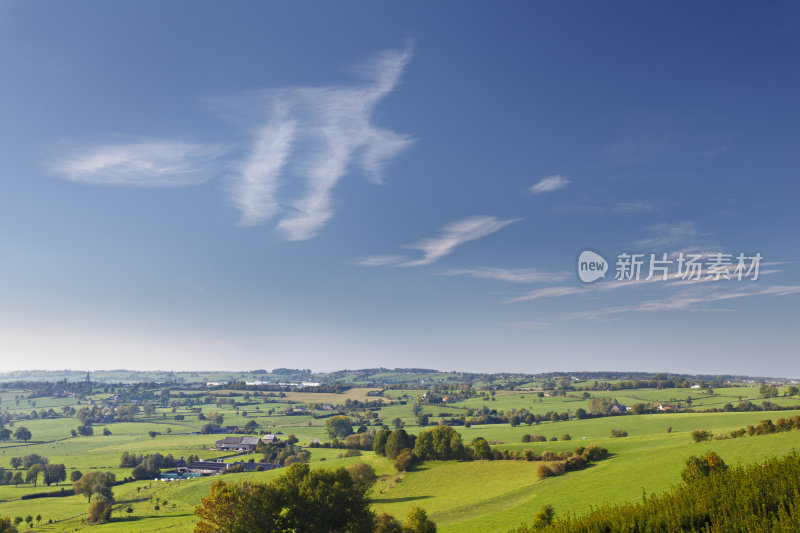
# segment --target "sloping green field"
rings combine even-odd
[[[366,452],[360,457],[338,459],[339,450],[311,449],[313,466],[332,468],[360,461],[371,463],[382,477],[373,490],[374,510],[404,516],[412,504],[426,509],[443,532],[504,532],[524,521],[530,522],[542,505],[553,504],[558,514],[584,512],[605,502],[637,501],[644,492],[661,492],[677,481],[686,456],[714,450],[729,464],[757,462],[768,456],[784,454],[793,449],[800,449],[800,431],[695,444],[690,443],[689,432],[699,428],[718,432],[758,423],[761,419],[794,416],[798,411],[763,413],[668,414],[614,417],[516,427],[499,425],[458,428],[467,443],[476,436],[507,443],[496,448],[549,450],[558,451],[594,442],[608,448],[613,456],[579,471],[539,481],[536,474],[539,463],[519,461],[425,462],[412,472],[397,475],[390,460]],[[216,477],[174,482],[146,481],[123,484],[114,489],[118,505],[113,523],[92,527],[92,531],[126,532],[151,531],[190,532],[194,526],[193,510]],[[54,460],[83,465],[97,464],[116,468],[121,450],[185,453],[208,441],[210,436],[163,435],[153,439],[114,434],[110,437],[77,438],[60,444],[30,446]],[[43,520],[37,531],[72,531],[84,527],[81,521],[87,507],[86,498],[75,496],[0,503],[0,514],[13,517],[42,514]],[[552,436],[571,433],[572,441],[521,443],[522,435],[528,433]],[[269,481],[280,471],[226,475],[226,482],[247,479]],[[620,427],[628,431],[629,438],[609,438],[610,429]],[[18,494],[34,491],[20,486]],[[47,525],[48,519],[64,520]],[[2,490],[14,491],[14,486]]]

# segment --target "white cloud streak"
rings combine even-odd
[[[622,215],[653,213],[661,210],[651,203],[643,201],[635,201],[633,202],[620,202],[608,205],[573,205],[557,209],[558,212],[567,213],[613,214]]]
[[[541,299],[542,298],[566,296],[576,294],[586,294],[612,291],[622,288],[638,287],[660,283],[668,287],[683,287],[712,282],[721,284],[728,283],[742,283],[734,280],[716,280],[708,275],[708,270],[700,269],[699,279],[684,279],[677,273],[668,274],[666,281],[660,276],[655,276],[650,279],[643,278],[636,280],[616,280],[576,286],[559,286],[537,289],[509,299],[504,303],[516,303]],[[760,270],[759,276],[764,276],[781,272],[774,269]]]
[[[651,234],[647,238],[637,241],[635,244],[642,247],[654,247],[689,243],[695,240],[707,238],[713,234],[705,233],[696,229],[693,222],[686,221],[672,224],[664,223],[648,226],[647,231]]]
[[[381,184],[385,164],[411,144],[411,138],[373,125],[370,121],[376,105],[396,87],[411,56],[411,47],[400,50],[384,51],[360,69],[367,79],[365,85],[353,87],[302,87],[270,92],[263,95],[270,111],[266,125],[254,132],[252,147],[231,190],[234,205],[242,211],[241,225],[259,224],[280,213],[277,226],[288,241],[313,239],[334,214],[333,189],[355,161],[373,182]],[[300,196],[290,200],[278,196],[278,189],[289,165],[304,182],[304,189]]]
[[[255,225],[263,222],[280,211],[280,207],[275,197],[279,184],[280,175],[287,161],[296,128],[296,122],[288,118],[286,107],[274,105],[274,118],[255,133],[251,152],[241,166],[238,182],[231,192],[233,204],[242,212],[241,225]]]
[[[617,314],[633,312],[644,312],[678,310],[684,310],[696,304],[700,304],[716,302],[755,296],[784,296],[796,294],[800,294],[800,285],[791,286],[779,285],[773,285],[750,290],[746,289],[732,292],[715,291],[702,293],[690,291],[685,291],[671,297],[664,299],[647,301],[637,305],[613,307],[596,310],[584,311],[564,315],[560,318],[567,320],[576,319],[595,319]]]
[[[384,255],[380,256],[370,256],[358,258],[353,261],[354,265],[365,267],[377,267],[393,265],[400,263],[406,260],[406,256],[398,255]]]
[[[422,251],[424,255],[421,259],[408,260],[407,256],[396,256],[388,255],[361,257],[353,262],[360,266],[374,267],[381,266],[415,267],[429,265],[450,254],[454,249],[462,244],[490,235],[521,219],[502,220],[492,216],[473,216],[445,225],[436,236],[405,247]]]
[[[570,180],[559,175],[553,175],[541,180],[530,188],[530,192],[535,195],[551,192],[564,188],[570,183]]]
[[[525,283],[556,282],[563,281],[568,278],[568,274],[564,273],[560,273],[544,272],[532,269],[506,269],[490,267],[480,267],[469,269],[454,269],[442,273],[442,275],[464,275],[479,279],[495,280],[513,283]]]
[[[429,265],[449,254],[459,245],[481,238],[496,232],[521,219],[501,220],[492,216],[473,216],[448,224],[442,228],[438,236],[421,241],[416,244],[407,247],[422,251],[425,256],[420,259],[403,263],[399,265],[408,267]]]
[[[151,139],[132,143],[108,144],[85,148],[62,150],[69,153],[55,158],[50,165],[50,169],[55,175],[72,182],[96,185],[137,187],[176,187],[197,185],[213,177],[218,169],[215,162],[226,150],[219,145]]]

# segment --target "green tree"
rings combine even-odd
[[[481,437],[476,437],[471,443],[476,460],[477,459],[491,459],[493,455],[491,448],[487,441]]]
[[[12,432],[8,429],[4,427],[0,429],[0,442],[6,442],[11,438],[12,434]]]
[[[464,449],[460,434],[449,426],[439,426],[434,428],[423,430],[417,437],[414,449],[414,455],[422,460],[444,460],[461,459],[464,455]]]
[[[402,525],[402,529],[403,533],[434,533],[437,531],[436,524],[429,518],[424,510],[413,505],[409,510],[408,514]]]
[[[353,480],[357,488],[366,494],[375,482],[377,478],[374,468],[370,465],[365,463],[355,463],[346,467],[346,470]]]
[[[616,404],[616,401],[610,398],[602,397],[600,398],[592,398],[589,402],[589,413],[596,415],[601,415],[609,413],[611,408]]]
[[[196,533],[246,533],[257,531],[266,533],[292,531],[307,533],[365,533],[373,531],[373,514],[369,509],[364,486],[356,483],[348,472],[342,467],[334,471],[319,469],[311,470],[307,464],[293,464],[269,484],[246,482],[239,484],[229,484],[219,480],[213,484],[208,495],[194,511],[200,519],[195,529]]]
[[[394,517],[386,513],[381,514],[376,516],[374,520],[373,529],[374,533],[403,533],[403,528],[399,521]]]
[[[404,424],[401,418],[399,417],[395,417],[392,422],[394,427],[397,429],[398,429],[404,426]]]
[[[32,438],[32,434],[27,428],[23,426],[18,426],[14,432],[14,438],[20,441],[26,442]]]
[[[387,439],[385,447],[385,456],[390,459],[396,459],[400,452],[406,449],[413,447],[413,443],[412,439],[404,429],[399,428],[392,431],[392,432]]]
[[[762,384],[759,389],[760,395],[764,398],[772,398],[778,396],[778,391],[777,387],[768,385],[766,384]]]
[[[544,505],[537,514],[534,520],[534,527],[539,528],[543,528],[552,524],[553,520],[555,516],[555,511],[552,505]]]
[[[391,431],[387,429],[382,429],[376,433],[373,442],[373,450],[375,454],[384,456],[386,443]]]
[[[112,508],[111,502],[102,496],[98,496],[95,501],[90,503],[87,514],[87,520],[89,524],[100,524],[108,522],[111,516]]]
[[[704,457],[691,456],[687,458],[685,466],[681,474],[682,479],[688,483],[700,478],[707,477],[714,472],[721,472],[727,469],[727,466],[721,458],[713,451],[709,451]]]
[[[164,460],[163,456],[160,454],[150,454],[145,457],[140,464],[133,468],[132,473],[132,477],[135,479],[152,479],[160,475],[160,469],[163,464]]]
[[[352,421],[348,416],[342,415],[338,415],[328,418],[325,422],[325,427],[331,439],[337,438],[342,439],[353,433],[352,427],[353,425]]]
[[[37,486],[38,479],[39,475],[43,470],[42,465],[37,463],[31,466],[27,472],[25,477],[26,483],[33,483],[34,487]]]
[[[18,533],[18,529],[13,525],[11,520],[8,516],[0,518],[0,533]]]
[[[80,470],[73,470],[70,474],[70,481],[74,483],[75,482],[79,480],[82,476],[82,474]]]
[[[404,450],[398,455],[394,465],[397,470],[401,472],[407,471],[411,469],[412,465],[414,464],[415,458],[412,452],[408,450]]]
[[[26,455],[22,458],[21,465],[22,468],[29,468],[35,464],[39,464],[43,467],[49,463],[49,460],[45,457],[35,453]]]
[[[93,496],[101,496],[108,502],[113,502],[113,496],[112,487],[115,480],[114,474],[95,470],[82,475],[73,485],[75,493],[87,496],[90,504]]]
[[[712,433],[706,430],[693,430],[690,435],[692,442],[697,443],[707,441],[713,437]]]
[[[64,464],[48,464],[44,469],[43,482],[48,486],[53,483],[59,484],[58,483],[66,480],[66,469]]]

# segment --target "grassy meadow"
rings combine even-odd
[[[313,468],[335,468],[362,461],[373,466],[379,478],[372,490],[373,511],[405,516],[411,504],[424,508],[443,532],[505,532],[532,519],[543,505],[553,505],[557,514],[584,513],[604,503],[636,502],[646,493],[661,493],[677,482],[686,457],[714,450],[729,464],[750,464],[800,448],[800,431],[691,443],[690,432],[701,428],[716,434],[770,419],[799,415],[800,411],[704,412],[700,410],[748,400],[761,403],[758,387],[717,388],[711,395],[692,389],[590,391],[590,397],[612,397],[628,405],[641,402],[686,402],[691,395],[694,412],[622,415],[525,425],[489,424],[456,427],[466,445],[481,436],[498,450],[564,451],[595,443],[608,449],[611,457],[556,477],[537,479],[538,462],[505,460],[485,461],[425,461],[408,472],[396,472],[391,461],[365,450],[360,456],[343,458],[341,449],[309,448]],[[375,388],[355,388],[343,393],[290,392],[279,398],[254,396],[245,399],[240,391],[216,391],[211,395],[202,391],[194,395],[203,402],[187,406],[160,406],[150,414],[138,413],[133,421],[94,424],[94,435],[73,437],[69,433],[81,423],[73,417],[17,419],[5,426],[12,430],[21,425],[32,431],[31,441],[22,443],[13,438],[0,444],[0,467],[12,471],[11,458],[35,453],[66,465],[68,477],[72,471],[100,470],[114,473],[119,481],[130,475],[130,468],[119,467],[122,452],[171,454],[176,458],[194,455],[210,460],[233,455],[212,446],[222,435],[197,433],[210,417],[222,415],[225,425],[242,426],[253,419],[259,426],[258,433],[294,434],[302,445],[329,441],[323,412],[288,417],[287,408],[313,404],[344,405],[346,401],[373,401],[377,398],[366,394]],[[217,476],[175,481],[132,481],[113,487],[116,501],[111,523],[91,526],[92,531],[126,532],[149,531],[190,532],[195,524],[194,510]],[[0,485],[0,516],[42,516],[41,522],[33,521],[31,531],[78,531],[86,528],[87,499],[83,496],[46,497],[21,500],[25,495],[71,488],[70,481],[45,487],[39,477],[39,484]],[[441,416],[456,416],[484,408],[503,412],[525,409],[532,413],[569,412],[588,408],[590,400],[577,393],[566,396],[539,396],[532,381],[529,390],[501,391],[445,405],[419,404],[419,413],[429,415],[431,425]],[[409,433],[421,432],[414,409],[428,388],[385,390],[381,407],[352,409],[370,423],[392,425],[398,417]],[[25,390],[0,391],[1,407],[6,412],[29,413],[35,410],[87,406],[86,399],[37,397],[29,402]],[[248,479],[266,482],[281,474],[279,470],[225,475],[224,480],[233,482]],[[776,405],[798,405],[800,398],[780,395],[770,400]],[[521,442],[525,434],[546,436],[547,442]],[[611,438],[611,429],[625,429],[627,437]],[[99,403],[108,393],[98,389],[92,399]],[[260,460],[260,454],[241,455],[237,460]],[[235,403],[214,403],[228,397]],[[567,433],[572,440],[559,440]],[[23,522],[19,531],[29,530]]]

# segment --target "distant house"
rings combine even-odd
[[[239,451],[250,452],[255,451],[260,439],[257,437],[227,437],[221,440],[220,440],[215,443],[216,447],[220,450],[229,451]]]
[[[261,441],[265,444],[274,444],[278,442],[280,440],[276,435],[272,434],[266,434],[261,437]]]
[[[616,404],[611,407],[610,412],[615,414],[619,414],[620,413],[625,412],[625,406],[624,406]]]
[[[678,405],[673,403],[661,403],[663,404],[659,404],[658,409],[660,411],[673,411],[678,409]]]
[[[281,465],[272,463],[263,463],[233,462],[229,463],[223,462],[200,461],[190,462],[185,471],[207,475],[213,475],[222,473],[229,468],[240,465],[244,471],[255,471],[259,469],[266,470],[281,468]]]

